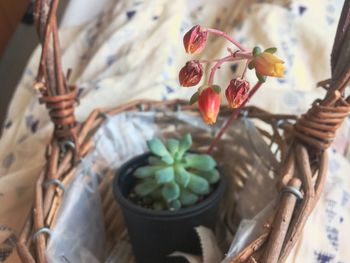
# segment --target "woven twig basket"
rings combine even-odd
[[[277,144],[280,151],[279,176],[277,188],[282,192],[274,217],[267,222],[270,227],[229,262],[284,262],[298,239],[308,218],[321,194],[326,179],[327,163],[327,149],[334,138],[336,130],[350,111],[350,97],[345,97],[345,90],[350,80],[350,0],[346,0],[339,23],[331,57],[332,78],[318,84],[328,91],[324,99],[315,101],[310,110],[299,118],[292,115],[274,115],[254,107],[249,107],[245,110],[249,118],[257,118],[267,123],[270,128],[259,130],[270,144]],[[37,0],[35,12],[37,29],[42,46],[42,53],[38,75],[34,87],[41,92],[40,102],[46,105],[55,127],[51,143],[47,151],[47,163],[36,183],[35,202],[18,241],[17,250],[23,262],[47,262],[45,251],[49,235],[44,234],[53,228],[63,194],[62,186],[67,186],[74,176],[78,160],[94,148],[91,138],[94,133],[105,120],[104,116],[115,114],[125,111],[151,110],[160,109],[168,111],[175,111],[181,106],[181,110],[199,114],[194,108],[179,100],[161,102],[140,100],[112,109],[95,109],[83,124],[75,122],[74,109],[77,93],[75,87],[68,84],[69,71],[66,76],[62,72],[56,16],[58,0]],[[112,201],[111,188],[109,184],[110,177],[101,182],[99,189],[103,200],[107,232],[122,237],[123,227],[120,223],[121,215]],[[224,116],[229,114],[228,109],[221,109]]]

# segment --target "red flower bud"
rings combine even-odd
[[[197,85],[200,81],[202,77],[203,73],[202,66],[199,62],[200,61],[193,60],[192,61],[188,61],[184,67],[180,70],[179,75],[179,81],[182,87],[189,87]]]
[[[225,92],[226,98],[230,107],[235,108],[237,108],[241,106],[243,102],[247,99],[249,92],[249,82],[243,79],[238,78],[236,79],[231,79],[230,83]]]
[[[198,99],[198,104],[199,110],[205,123],[210,124],[210,125],[215,123],[220,109],[220,94],[216,93],[211,87],[208,87],[199,94]]]
[[[190,54],[197,53],[201,52],[204,48],[207,40],[208,32],[200,26],[198,25],[192,27],[191,30],[186,33],[183,38],[183,41],[186,52]]]

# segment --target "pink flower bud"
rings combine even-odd
[[[182,87],[189,87],[197,85],[200,81],[202,77],[203,73],[202,66],[197,60],[191,60],[193,61],[188,61],[184,67],[180,70],[179,75],[179,81]]]
[[[220,109],[220,96],[221,95],[216,92],[210,87],[208,87],[199,94],[198,99],[198,104],[199,110],[205,123],[209,124],[211,125],[215,123]]]
[[[207,40],[208,32],[200,26],[198,25],[192,27],[191,30],[186,33],[183,38],[183,41],[186,52],[190,54],[197,53],[201,52],[204,48]]]
[[[225,92],[226,99],[227,99],[229,106],[233,108],[237,108],[241,106],[243,102],[247,99],[249,92],[249,82],[243,79],[238,78],[236,79],[231,79],[230,83]]]

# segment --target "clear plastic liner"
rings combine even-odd
[[[50,263],[62,262],[87,263],[104,262],[107,253],[105,241],[106,239],[103,212],[100,198],[100,194],[97,190],[98,184],[103,176],[111,169],[116,169],[125,161],[135,155],[142,153],[146,148],[146,140],[154,136],[156,128],[154,121],[154,114],[148,114],[146,113],[136,116],[129,117],[134,113],[124,113],[113,117],[107,117],[106,123],[99,129],[94,138],[96,147],[89,155],[84,158],[78,166],[75,179],[66,191],[56,224],[53,229],[46,253]]]
[[[256,216],[260,211],[264,210],[267,204],[276,197],[277,192],[276,189],[276,182],[277,176],[275,176],[278,168],[278,163],[267,144],[263,141],[261,136],[251,122],[245,119],[245,123],[244,128],[247,132],[248,140],[250,144],[251,155],[250,153],[251,165],[249,171],[249,176],[248,176],[243,189],[239,194],[237,198],[237,211],[241,218],[251,219]]]
[[[185,133],[190,132],[193,138],[193,147],[200,150],[206,149],[223,121],[221,118],[216,127],[208,126],[203,123],[200,117],[179,111],[166,113],[162,112],[127,112],[112,116],[106,116],[107,120],[98,130],[94,136],[95,149],[81,161],[77,168],[73,181],[67,189],[49,241],[46,253],[49,263],[63,262],[86,263],[117,262],[124,263],[129,262],[130,247],[124,240],[111,246],[107,245],[106,240],[111,233],[106,233],[101,197],[97,187],[105,175],[115,173],[120,165],[131,158],[146,151],[146,141],[156,136],[161,138],[180,137]],[[234,178],[237,171],[236,167],[241,167],[245,174],[246,184],[250,191],[268,192],[254,189],[254,181],[259,183],[261,187],[270,187],[273,178],[268,175],[275,170],[277,161],[253,124],[247,119],[236,121],[218,144],[219,151],[214,152],[214,157],[218,160],[226,176]],[[234,224],[237,211],[235,208],[236,200],[242,200],[238,207],[242,214],[237,217],[256,214],[273,199],[274,190],[266,196],[260,196],[260,203],[255,209],[246,211],[244,207],[250,207],[256,200],[256,194],[251,196],[244,190],[237,190],[232,182],[228,187],[218,223],[222,225],[221,232],[230,232],[230,238],[226,244],[228,248],[232,240],[233,228],[228,226]],[[241,236],[240,241],[249,240],[248,236]],[[233,246],[229,253],[235,250]]]
[[[104,259],[104,249],[105,231],[103,223],[103,219],[100,196],[97,190],[98,184],[98,173],[91,169],[94,165],[92,156],[87,156],[78,167],[75,180],[72,183],[66,190],[63,203],[60,209],[60,213],[51,235],[46,254],[48,258],[48,262],[86,262],[97,263]]]
[[[273,209],[276,202],[273,201],[261,211],[252,219],[244,219],[241,221],[230,248],[226,255],[226,260],[222,261],[222,263],[229,262],[231,258],[237,255],[241,251],[250,243],[256,239],[259,235],[266,231],[264,226],[269,218],[273,213]]]

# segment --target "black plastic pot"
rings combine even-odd
[[[192,207],[179,209],[178,211],[157,211],[141,207],[135,204],[127,198],[128,194],[136,183],[136,178],[132,175],[137,168],[148,164],[148,158],[151,154],[147,153],[136,157],[125,163],[119,170],[117,175],[114,180],[113,185],[114,196],[121,206],[136,260],[139,263],[185,262],[179,259],[169,258],[168,255],[175,251],[180,251],[195,254],[201,254],[200,244],[196,233],[194,227],[202,225],[213,229],[215,225],[220,201],[224,192],[224,179],[221,175],[221,180],[216,184],[213,192],[200,203]]]

